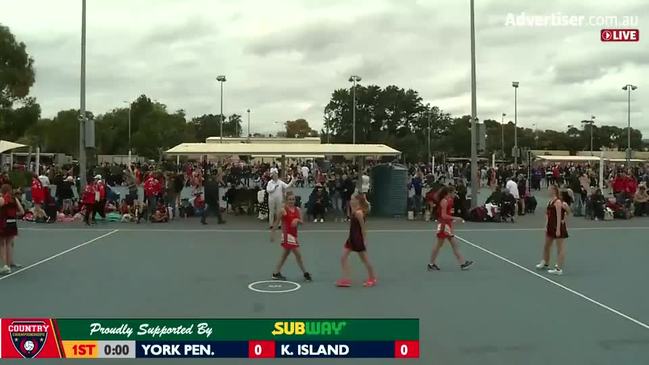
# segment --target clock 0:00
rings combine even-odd
[[[128,344],[111,346],[112,345],[108,344],[104,346],[104,354],[109,355],[117,356],[124,355],[128,355],[129,353],[129,348]]]

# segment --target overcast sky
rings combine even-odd
[[[189,118],[206,113],[219,113],[219,89],[215,77],[225,73],[224,114],[245,114],[245,109],[252,109],[252,132],[273,131],[280,127],[272,122],[305,118],[318,130],[322,124],[323,111],[334,88],[347,87],[349,74],[361,75],[364,84],[396,85],[417,90],[424,100],[455,116],[470,114],[469,0],[88,0],[87,61],[87,108],[97,114],[106,112],[143,93],[174,110],[184,108]],[[649,137],[649,85],[641,81],[649,79],[649,26],[649,2],[642,0],[576,2],[572,0],[476,0],[478,118],[499,120],[503,112],[513,119],[514,110],[513,79],[520,82],[518,105],[520,126],[559,129],[595,114],[598,122],[625,126],[627,115],[626,93],[620,88],[630,82],[640,87],[632,95],[632,124]],[[79,85],[81,0],[1,0],[0,24],[8,25],[34,58],[37,76],[32,93],[41,105],[44,117],[52,117],[59,110],[79,107]],[[581,26],[507,26],[508,15],[550,15],[558,13],[585,17]],[[640,42],[604,43],[599,40],[601,28],[640,28]],[[637,27],[589,25],[592,16],[637,17]]]

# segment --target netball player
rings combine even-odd
[[[555,185],[551,185],[550,190],[551,197],[546,209],[546,223],[545,242],[543,250],[543,258],[535,267],[540,270],[548,270],[548,274],[558,275],[562,275],[565,261],[565,240],[568,236],[566,221],[566,216],[570,211],[569,206],[560,199],[559,188]],[[557,243],[557,263],[554,268],[549,270],[550,253],[553,242]]]
[[[279,261],[272,275],[272,280],[287,280],[281,273],[281,269],[285,262],[288,256],[292,253],[294,254],[298,265],[302,272],[306,281],[311,281],[312,277],[305,269],[303,262],[301,253],[299,249],[298,236],[298,225],[302,223],[301,212],[299,208],[295,206],[296,198],[293,192],[289,191],[285,195],[286,202],[284,207],[276,217],[271,230],[271,241],[274,241],[275,226],[276,228],[281,218],[282,221],[283,239],[281,244],[283,251]]]
[[[18,269],[22,266],[16,264],[13,258],[14,240],[18,233],[17,222],[17,217],[24,214],[24,210],[19,200],[14,197],[11,186],[5,183],[0,189],[0,256],[5,264],[0,270],[0,275],[5,275],[10,273],[14,270]]]
[[[347,287],[351,286],[351,269],[348,262],[348,258],[351,252],[356,252],[367,269],[368,274],[368,278],[364,283],[364,287],[374,287],[377,283],[377,279],[372,265],[369,260],[366,248],[367,236],[366,217],[369,211],[369,204],[366,199],[364,194],[359,194],[350,200],[350,208],[351,215],[349,236],[345,244],[341,261],[343,277],[336,282],[336,285],[340,287]]]
[[[459,245],[455,239],[453,228],[453,223],[456,219],[463,222],[463,219],[452,215],[453,211],[453,204],[455,196],[455,188],[451,186],[447,187],[445,186],[438,192],[438,217],[437,242],[433,249],[431,256],[431,260],[428,266],[428,271],[438,271],[440,269],[435,262],[441,248],[446,240],[449,242],[453,250],[453,252],[462,270],[468,269],[474,262],[465,259],[459,251]]]

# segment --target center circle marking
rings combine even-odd
[[[286,293],[295,291],[301,288],[301,285],[295,282],[289,281],[267,280],[263,281],[257,281],[249,284],[248,288],[253,291],[263,293]]]

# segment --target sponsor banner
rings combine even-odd
[[[0,322],[0,358],[75,358],[84,359],[107,358],[241,358],[317,357],[334,358],[419,358],[419,321],[415,319],[197,319],[92,319],[2,318]]]
[[[300,339],[311,340],[362,341],[419,340],[419,319],[214,319],[197,320],[191,319],[58,319],[57,324],[63,340],[136,341],[225,341],[271,340],[275,341]]]

